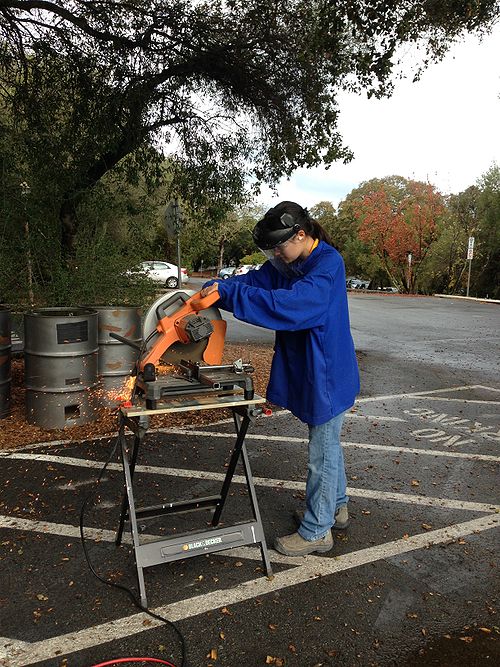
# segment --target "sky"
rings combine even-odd
[[[297,170],[289,181],[282,179],[275,194],[265,187],[258,202],[269,207],[281,200],[293,200],[308,208],[322,201],[331,201],[336,207],[358,184],[371,179],[394,175],[429,182],[444,194],[459,193],[475,183],[494,163],[500,164],[500,24],[481,41],[471,34],[453,46],[443,61],[430,65],[418,82],[399,81],[391,98],[382,100],[369,100],[364,96],[344,93],[339,99],[340,117],[338,128],[346,144],[354,153],[354,158],[347,166],[336,162],[327,170],[320,168]]]

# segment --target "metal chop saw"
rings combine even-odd
[[[139,348],[140,354],[136,366],[136,380],[131,402],[138,399],[145,400],[147,409],[156,409],[162,399],[178,395],[220,392],[234,393],[243,391],[246,401],[254,398],[253,380],[249,374],[255,369],[240,360],[228,365],[221,365],[226,329],[226,323],[222,318],[219,310],[212,305],[220,298],[217,291],[203,298],[200,293],[189,290],[179,290],[162,296],[155,301],[146,314],[143,325],[143,345]],[[131,342],[115,334],[109,335],[130,345]]]

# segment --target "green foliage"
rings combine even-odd
[[[167,201],[177,195],[187,214],[182,239],[183,258],[192,267],[235,263],[255,251],[250,232],[260,213],[249,208],[247,184],[257,193],[260,183],[274,184],[297,168],[350,160],[351,154],[338,133],[337,94],[346,89],[381,96],[391,92],[395,53],[403,45],[419,41],[427,50],[422,66],[442,57],[449,45],[465,31],[485,32],[496,22],[500,9],[496,0],[405,3],[236,0],[229,2],[142,0],[132,2],[33,0],[29,2],[0,2],[0,143],[2,191],[0,241],[0,296],[20,304],[128,299],[145,286],[128,286],[121,281],[125,270],[142,259],[176,259],[175,246],[167,237],[161,221]],[[359,191],[335,212],[328,202],[319,203],[316,213],[345,255],[349,272],[375,275],[383,265],[358,238],[358,223],[351,210]],[[497,198],[494,172],[479,186],[477,237],[478,262],[474,264],[473,281],[483,293],[498,277]],[[448,284],[461,282],[458,260],[450,267]],[[172,153],[166,170],[163,150],[166,145]],[[397,176],[390,188],[398,195]]]
[[[86,304],[146,303],[154,294],[154,288],[148,280],[128,280],[125,272],[143,260],[156,257],[174,260],[174,256],[165,257],[165,249],[161,247],[160,190],[151,195],[142,178],[134,188],[122,180],[120,172],[111,173],[94,188],[83,195],[77,210],[80,222],[75,239],[73,256],[70,262],[61,261],[59,222],[56,210],[50,208],[50,198],[41,192],[41,184],[35,181],[32,187],[23,189],[19,184],[20,173],[16,166],[4,159],[3,179],[10,196],[3,199],[2,219],[4,223],[0,246],[0,295],[3,300],[20,307]],[[31,284],[29,280],[29,266],[31,266]]]
[[[62,262],[73,256],[79,219],[76,213],[82,195],[128,156],[134,155],[129,181],[140,173],[153,183],[158,175],[162,157],[152,146],[173,146],[171,191],[194,209],[204,208],[211,219],[245,201],[246,183],[275,183],[296,169],[352,158],[339,133],[337,95],[341,90],[355,90],[380,97],[391,92],[396,49],[419,40],[427,49],[422,66],[442,57],[449,45],[465,31],[486,32],[500,15],[496,0],[411,3],[290,1],[238,0],[215,2],[192,0],[140,0],[132,2],[32,0],[28,3],[7,0],[0,4],[0,57],[1,93],[18,133],[20,155],[31,175],[47,185],[62,224],[60,254]]]
[[[183,256],[193,269],[198,270],[203,262],[204,267],[210,266],[219,268],[231,264],[236,265],[242,262],[241,258],[245,255],[255,251],[255,245],[251,236],[251,232],[257,221],[264,213],[262,207],[242,207],[210,218],[208,213],[203,210],[197,213],[192,213],[186,216],[186,223],[181,236],[182,242]]]
[[[265,263],[266,259],[262,252],[254,252],[254,253],[246,255],[242,257],[239,263],[241,264],[254,265]]]
[[[483,296],[487,295],[492,298],[500,299],[500,167],[494,163],[490,168],[479,180],[477,184],[480,191],[477,202],[477,214],[479,223],[477,229],[474,268],[474,286],[478,294]]]

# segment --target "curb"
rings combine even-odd
[[[500,300],[496,299],[492,299],[472,297],[454,295],[438,294],[434,294],[435,297],[453,299],[459,299],[463,300],[480,302],[485,303],[491,303],[500,304]]]

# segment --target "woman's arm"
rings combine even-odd
[[[243,283],[239,281],[228,280],[218,284],[218,289],[223,307],[233,313],[237,319],[259,326],[275,330],[298,330],[321,326],[325,321],[334,283],[334,279],[331,273],[325,273],[306,276],[296,282],[288,289],[264,289]]]

